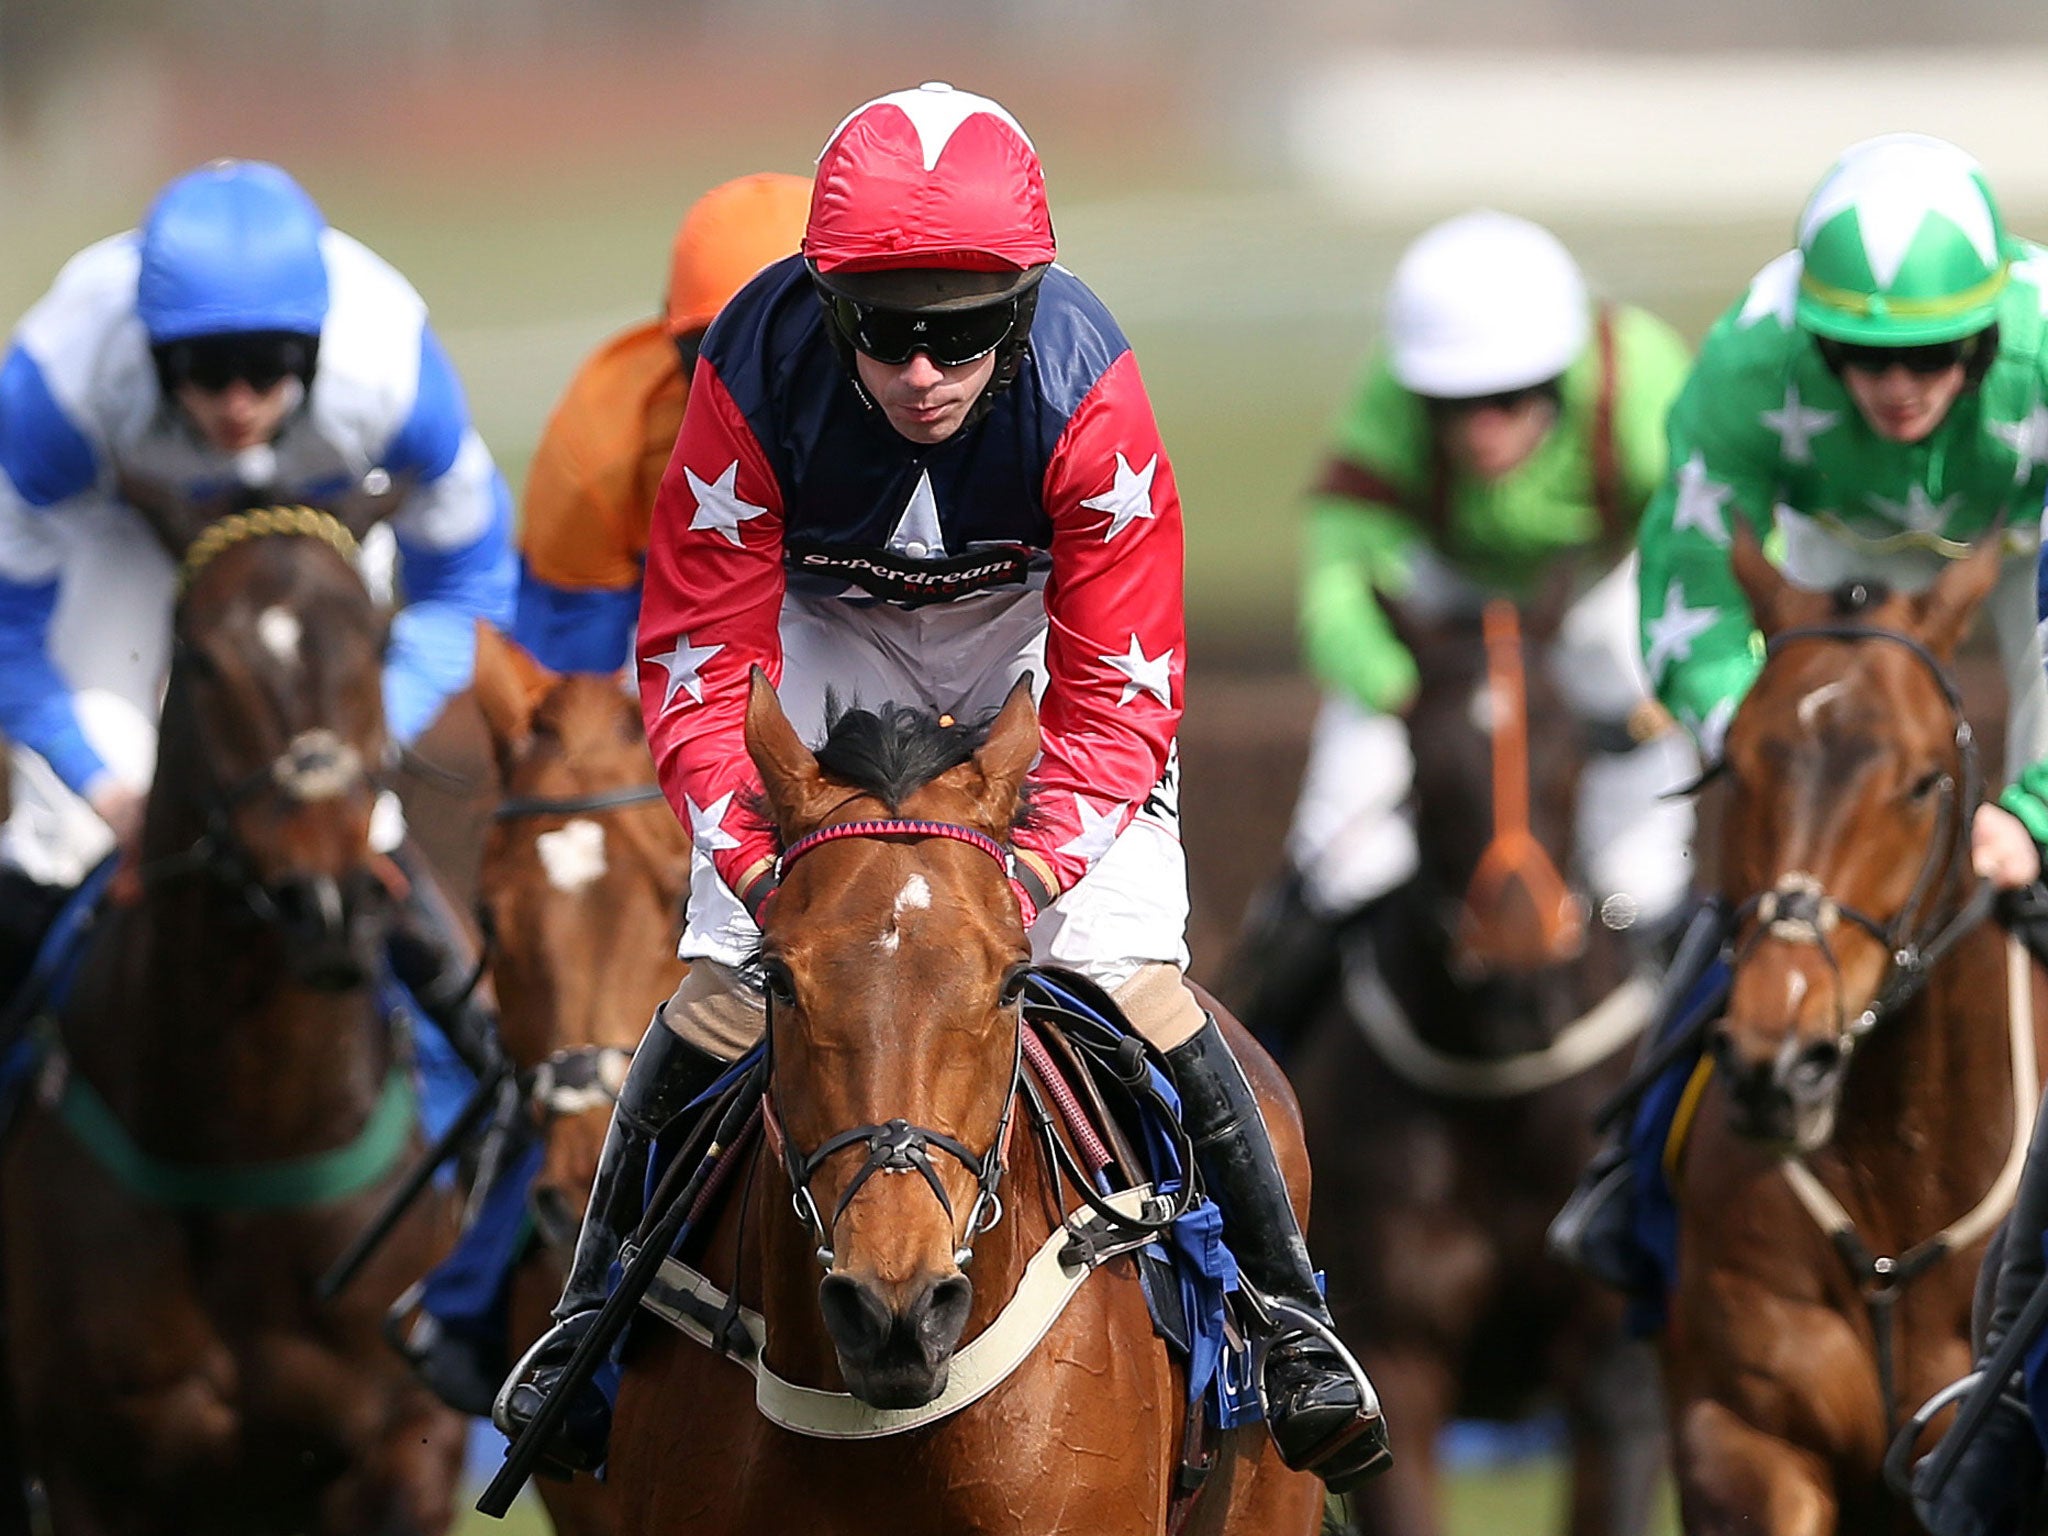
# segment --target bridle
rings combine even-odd
[[[1961,763],[1962,781],[1945,772],[1936,784],[1941,794],[1940,822],[1905,903],[1888,919],[1881,919],[1830,895],[1816,877],[1805,871],[1788,871],[1771,889],[1749,896],[1732,913],[1731,932],[1754,920],[1755,926],[1736,945],[1732,963],[1739,967],[1766,937],[1819,948],[1835,979],[1838,1044],[1845,1060],[1858,1041],[1902,1008],[1925,985],[1935,964],[1990,912],[1996,894],[1988,882],[1976,878],[1968,895],[1945,918],[1931,911],[1943,871],[1970,870],[1970,815],[1982,787],[1976,744],[1957,685],[1940,659],[1918,639],[1896,631],[1865,625],[1837,624],[1795,627],[1769,640],[1767,659],[1800,640],[1881,641],[1902,647],[1926,668],[1942,694],[1953,720],[1952,738]],[[1844,919],[1882,944],[1889,958],[1886,974],[1870,1004],[1855,1019],[1847,1019],[1841,968],[1830,937]]]
[[[978,1154],[957,1137],[898,1118],[837,1131],[807,1154],[786,1134],[775,1096],[773,1062],[775,998],[772,986],[768,991],[766,1035],[770,1060],[763,1121],[792,1187],[792,1203],[798,1218],[811,1228],[818,1262],[829,1270],[835,1261],[831,1235],[855,1196],[875,1174],[919,1173],[937,1198],[949,1222],[957,1222],[953,1205],[930,1158],[933,1149],[952,1158],[976,1178],[977,1195],[962,1226],[952,1262],[964,1269],[971,1260],[973,1241],[1000,1221],[1004,1210],[998,1193],[1024,1062],[1022,1015],[1019,1005],[1011,1075],[996,1128],[985,1152]],[[1015,868],[1012,853],[993,837],[957,824],[929,820],[884,818],[844,822],[820,828],[794,841],[780,856],[778,875],[804,855],[827,843],[856,838],[941,838],[964,843],[988,855],[1010,876]],[[829,1221],[822,1218],[810,1185],[825,1161],[846,1148],[865,1145],[867,1155],[842,1192]]]

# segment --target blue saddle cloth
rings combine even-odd
[[[1668,1317],[1668,1299],[1677,1281],[1679,1214],[1664,1162],[1679,1109],[1702,1054],[1696,1051],[1684,1054],[1664,1071],[1639,1100],[1626,1140],[1634,1182],[1633,1229],[1647,1276],[1643,1290],[1629,1298],[1628,1327],[1640,1338],[1660,1333]],[[1673,1013],[1656,1022],[1656,1043],[1697,1026],[1701,1012],[1716,1007],[1726,987],[1731,968],[1718,958],[1690,987]]]

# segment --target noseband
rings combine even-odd
[[[1020,1022],[1002,1114],[987,1150],[978,1155],[959,1138],[897,1118],[836,1132],[807,1155],[787,1136],[775,1097],[773,1067],[768,1074],[764,1121],[791,1183],[794,1212],[812,1229],[818,1261],[829,1270],[835,1261],[831,1235],[857,1193],[876,1174],[919,1173],[935,1195],[950,1222],[955,1220],[953,1205],[930,1158],[933,1149],[950,1156],[976,1178],[977,1192],[952,1259],[962,1269],[971,1261],[974,1240],[999,1222],[1004,1211],[998,1192],[1023,1063],[1023,1031]],[[951,823],[911,819],[871,819],[841,823],[817,829],[791,844],[780,857],[778,876],[803,855],[826,843],[856,838],[939,838],[962,842],[988,855],[1009,875],[1013,870],[1013,855],[997,840],[970,828]],[[845,1188],[828,1222],[822,1218],[809,1186],[824,1163],[840,1150],[865,1144],[866,1157]],[[767,1004],[769,1053],[773,1053],[774,994],[770,989]]]
[[[1892,917],[1884,921],[1830,895],[1814,874],[1790,870],[1770,889],[1747,898],[1732,914],[1733,930],[1754,919],[1755,925],[1736,947],[1733,964],[1740,966],[1766,938],[1819,947],[1835,980],[1838,1041],[1846,1057],[1857,1041],[1899,1010],[1924,985],[1934,965],[1989,913],[1995,894],[1988,882],[1977,880],[1967,898],[1944,919],[1922,910],[1932,904],[1941,872],[1970,866],[1970,815],[1982,787],[1975,738],[1964,712],[1959,690],[1942,662],[1920,640],[1894,631],[1863,625],[1816,625],[1785,630],[1768,642],[1767,659],[1800,640],[1881,641],[1902,647],[1927,669],[1948,705],[1963,776],[1960,789],[1951,773],[1940,776],[1941,821],[1906,901]],[[1889,954],[1887,973],[1871,1003],[1852,1021],[1845,1016],[1842,973],[1831,937],[1845,920],[1872,936]]]

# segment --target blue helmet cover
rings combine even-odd
[[[246,331],[285,331],[318,336],[330,303],[327,274],[319,243],[326,220],[308,194],[281,168],[257,161],[216,160],[173,181],[158,195],[142,226],[137,311],[153,343]]]

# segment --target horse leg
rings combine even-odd
[[[1377,1388],[1393,1440],[1394,1458],[1391,1468],[1350,1495],[1354,1526],[1360,1536],[1434,1536],[1440,1529],[1437,1506],[1439,1483],[1435,1452],[1436,1437],[1449,1416],[1458,1386],[1447,1362],[1432,1350],[1360,1349],[1361,1362]]]
[[[1648,1527],[1664,1457],[1659,1380],[1655,1360],[1648,1346],[1620,1337],[1617,1332],[1589,1361],[1569,1400],[1571,1494],[1568,1529],[1570,1536],[1640,1536]]]
[[[1811,1452],[1753,1427],[1720,1402],[1699,1398],[1681,1408],[1675,1447],[1683,1529],[1691,1536],[1835,1536],[1839,1513],[1837,1495],[1823,1462]]]

